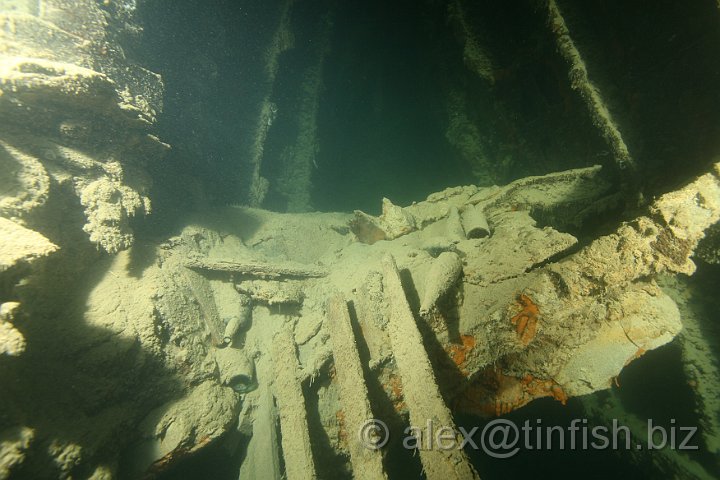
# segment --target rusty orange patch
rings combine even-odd
[[[452,344],[447,347],[446,350],[451,359],[462,373],[466,376],[469,375],[465,368],[468,354],[476,345],[476,341],[472,335],[461,335],[460,338],[461,344]]]
[[[346,428],[345,415],[344,411],[341,409],[336,411],[335,415],[338,423],[338,438],[339,442],[343,445],[347,445],[347,432]]]
[[[528,345],[535,336],[537,331],[538,317],[540,313],[538,306],[534,303],[530,297],[524,294],[518,295],[517,303],[521,308],[520,312],[511,318],[511,322],[515,327],[518,336],[523,345]]]
[[[625,362],[625,366],[629,365],[631,362],[639,358],[645,354],[646,350],[641,347],[638,347],[638,349],[635,354],[631,357]]]
[[[402,387],[402,383],[399,376],[391,374],[389,377],[388,384],[383,384],[384,389],[389,395],[395,410],[398,412],[402,412],[405,408],[404,396]]]
[[[523,406],[535,399],[545,397],[551,397],[565,405],[568,398],[562,387],[553,380],[543,379],[537,379],[528,374],[521,378],[510,376],[492,368],[488,368],[480,374],[476,380],[461,394],[455,399],[455,408],[462,412],[488,417],[503,415]]]

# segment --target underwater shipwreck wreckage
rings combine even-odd
[[[150,213],[148,163],[158,161],[170,148],[155,133],[163,86],[160,76],[130,63],[114,43],[118,25],[128,28],[132,12],[107,1],[108,15],[94,2],[20,2],[0,20],[0,216],[0,477],[133,478],[158,474],[213,445],[244,453],[239,478],[308,478],[363,471],[363,478],[389,478],[384,451],[364,448],[355,436],[369,418],[383,419],[394,433],[430,419],[452,427],[455,413],[491,418],[517,410],[538,398],[549,397],[561,403],[580,396],[589,417],[600,424],[619,417],[641,439],[646,425],[623,410],[617,398],[588,395],[611,387],[624,367],[647,352],[680,338],[685,374],[693,387],[704,447],[717,459],[720,455],[720,390],[717,366],[698,321],[678,291],[695,269],[694,253],[713,264],[719,259],[720,163],[675,190],[658,197],[616,228],[582,244],[568,232],[637,197],[635,163],[598,90],[593,85],[556,2],[545,4],[549,24],[573,83],[615,159],[610,164],[522,178],[502,186],[462,186],[446,189],[403,208],[383,198],[381,215],[330,213],[277,213],[249,207],[228,207],[188,216],[181,231],[156,243],[137,243],[130,227],[132,216]],[[479,478],[463,450],[420,449],[419,461],[427,479]],[[679,451],[626,452],[656,471],[684,478],[710,478],[708,467]],[[268,188],[258,168],[273,109],[267,95],[259,111],[250,190],[261,201]],[[292,43],[285,34],[289,2],[285,2],[268,58],[270,79],[279,54]],[[466,37],[466,60],[481,70],[485,64]]]

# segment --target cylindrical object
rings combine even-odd
[[[459,256],[453,252],[442,252],[434,261],[426,278],[424,294],[420,309],[420,314],[424,316],[431,312],[435,307],[437,302],[455,283],[462,273],[462,262]]]
[[[476,205],[472,206],[468,206],[463,212],[462,217],[462,222],[467,238],[474,239],[488,237],[491,235],[491,231],[482,208]]]
[[[238,312],[227,321],[223,336],[223,341],[225,345],[232,345],[233,341],[240,329],[248,325],[251,321],[252,311],[251,299],[249,295],[240,293],[239,306]]]
[[[215,349],[216,357],[216,362],[218,367],[221,383],[230,387],[238,393],[246,393],[253,390],[257,387],[255,376],[255,369],[253,360],[248,358],[244,351],[232,348]]]
[[[466,239],[466,233],[462,224],[459,212],[456,206],[451,206],[449,210],[446,222],[446,228],[447,236],[450,240],[455,241],[460,241]]]

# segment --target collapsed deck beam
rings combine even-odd
[[[458,432],[451,414],[440,393],[427,352],[422,347],[424,342],[406,298],[395,261],[391,254],[387,254],[383,260],[383,283],[386,303],[389,309],[388,332],[395,360],[400,374],[405,402],[409,411],[411,428],[424,428],[429,425],[433,425],[432,432],[427,432],[430,438],[417,438],[417,443],[421,446],[419,454],[427,480],[480,479],[469,460],[464,451],[455,444],[453,448],[447,448],[452,439],[445,442],[438,441],[441,428],[446,441],[450,432],[456,436],[454,442],[458,441]]]
[[[323,269],[311,266],[293,262],[279,263],[266,263],[249,260],[245,261],[241,261],[221,259],[213,259],[196,257],[185,260],[183,264],[185,267],[197,270],[216,272],[225,272],[248,276],[268,279],[289,278],[317,278],[326,276],[328,272]]]
[[[309,480],[317,478],[310,441],[306,407],[301,385],[299,364],[297,359],[295,343],[290,329],[286,326],[280,329],[274,338],[273,344],[274,379],[273,390],[279,413],[281,427],[283,456],[285,464],[285,477],[289,480]]]
[[[361,362],[351,324],[351,320],[346,302],[342,295],[338,294],[330,299],[328,306],[328,321],[333,349],[334,364],[339,387],[341,404],[343,409],[345,428],[350,434],[348,445],[352,464],[353,472],[362,472],[362,477],[369,480],[387,480],[383,467],[381,450],[377,449],[371,449],[361,443],[360,439],[355,438],[355,433],[361,431],[366,423],[374,418],[371,408]]]

